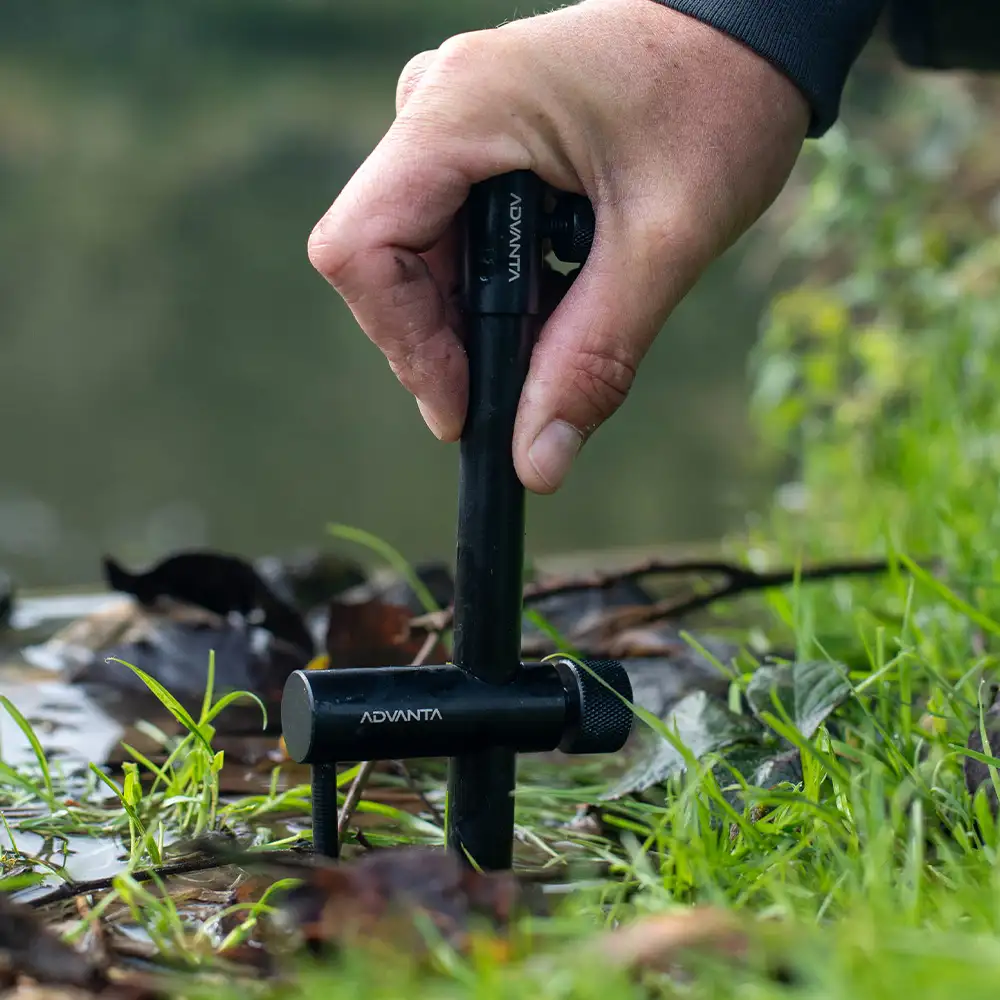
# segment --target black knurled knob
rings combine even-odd
[[[548,223],[549,228],[548,233],[555,256],[565,263],[584,263],[591,249],[595,231],[595,217],[592,205],[586,197],[575,195],[564,195],[559,201],[555,210]]]
[[[583,660],[586,670],[569,658],[560,658],[559,668],[570,671],[575,679],[579,708],[577,717],[567,730],[559,746],[560,751],[573,754],[612,753],[622,748],[630,735],[634,716],[631,706],[633,692],[627,672],[621,663],[615,660]]]

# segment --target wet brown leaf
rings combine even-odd
[[[85,990],[99,990],[107,983],[104,973],[88,958],[60,940],[29,907],[14,902],[5,895],[0,895],[0,970],[9,983],[26,976],[40,984],[72,986]]]
[[[308,657],[260,629],[226,623],[216,628],[188,625],[150,615],[144,620],[141,632],[130,633],[126,639],[97,652],[65,673],[68,682],[81,685],[112,718],[127,725],[138,717],[155,718],[163,709],[139,677],[120,663],[108,661],[111,657],[130,663],[154,677],[192,713],[199,712],[205,689],[210,658],[214,653],[216,697],[235,690],[252,690],[265,702],[272,731],[276,725],[284,683],[290,673],[308,663]],[[231,705],[216,718],[220,732],[252,733],[261,731],[261,712],[248,698]]]
[[[144,608],[154,609],[179,603],[204,609],[222,618],[234,613],[244,616],[248,622],[254,617],[271,634],[311,657],[315,643],[298,610],[275,594],[250,563],[240,557],[209,551],[191,551],[174,554],[142,572],[130,572],[110,557],[103,558],[104,575],[109,588],[133,596]]]
[[[432,848],[410,847],[375,851],[350,862],[319,868],[304,874],[305,884],[290,893],[282,909],[310,947],[368,945],[421,955],[426,947],[416,914],[429,918],[442,938],[454,948],[466,952],[492,939],[501,942],[521,896],[518,882],[510,872],[482,874],[468,867],[451,852]]]
[[[390,666],[410,663],[420,652],[426,638],[425,633],[411,629],[412,613],[406,606],[387,603],[377,597],[355,603],[335,601],[330,604],[326,645],[329,668]],[[439,640],[429,657],[430,662],[444,662],[448,654]]]

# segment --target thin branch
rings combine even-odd
[[[338,836],[342,841],[364,790],[379,761],[371,760],[362,762],[359,770],[346,795],[344,804],[341,810],[338,822]]]
[[[786,569],[759,573],[747,570],[732,574],[726,582],[705,593],[680,599],[672,598],[659,601],[647,606],[631,606],[609,610],[599,623],[594,627],[594,631],[604,634],[626,627],[635,627],[669,619],[677,619],[724,599],[792,584],[796,582],[815,582],[837,578],[878,575],[887,571],[890,565],[884,560],[827,564],[803,570]]]
[[[445,822],[444,817],[440,810],[429,800],[425,792],[420,788],[409,769],[404,761],[397,761],[396,764],[400,774],[406,782],[408,787],[412,793],[416,795],[438,825],[443,827]]]
[[[338,835],[342,841],[366,786],[379,761],[364,761],[361,766],[345,797],[345,801],[338,819]],[[435,647],[440,637],[439,632],[430,632],[425,640],[423,645],[412,662],[411,666],[418,666],[422,665]]]
[[[585,575],[550,579],[542,583],[528,584],[524,590],[524,603],[529,604],[553,597],[591,590],[607,590],[623,582],[634,582],[650,576],[708,575],[722,575],[730,579],[740,579],[755,575],[753,571],[729,562],[717,560],[685,560],[669,561],[649,559],[618,571],[596,571]]]
[[[587,574],[570,578],[562,577],[525,586],[523,593],[525,606],[553,597],[596,589],[606,590],[622,582],[634,582],[649,576],[722,575],[727,581],[708,593],[679,600],[674,598],[642,607],[651,617],[638,617],[634,622],[630,617],[629,624],[640,624],[686,614],[703,608],[724,597],[791,584],[797,578],[807,582],[845,576],[874,575],[887,571],[889,564],[884,560],[867,560],[825,564],[800,570],[785,569],[761,573],[726,561],[699,559],[668,561],[652,559],[644,561],[620,570]],[[440,632],[448,628],[453,622],[453,607],[420,616],[411,621],[411,627]]]
[[[106,968],[111,964],[110,960],[106,930],[103,915],[98,915],[96,919],[91,920],[92,910],[85,896],[79,894],[75,899],[76,909],[82,922],[90,922],[90,934],[88,950],[95,963],[102,968]]]
[[[70,881],[46,894],[26,901],[31,907],[40,907],[53,903],[73,899],[78,896],[111,889],[116,875],[85,881]],[[214,870],[226,866],[217,859],[200,858],[163,865],[155,868],[133,871],[130,876],[137,882],[144,882],[154,879]]]

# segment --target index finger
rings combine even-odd
[[[448,307],[449,288],[442,288],[427,258],[447,232],[474,182],[521,166],[524,156],[508,141],[484,142],[482,137],[452,135],[413,117],[398,119],[344,189],[310,236],[308,249],[311,262],[345,300],[362,329],[385,356],[396,377],[416,398],[428,427],[442,440],[457,440],[461,433],[467,402],[467,359]]]

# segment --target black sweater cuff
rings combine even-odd
[[[784,72],[799,88],[809,102],[812,112],[808,135],[814,139],[826,132],[838,117],[842,92],[848,73],[873,32],[886,0],[654,0],[662,4],[710,25],[739,40]]]

